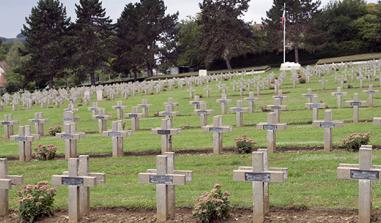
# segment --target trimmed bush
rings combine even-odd
[[[53,145],[44,145],[40,144],[35,150],[36,151],[34,155],[35,158],[39,160],[52,160],[54,159],[56,155],[57,147]]]
[[[62,131],[62,127],[57,125],[57,126],[52,127],[48,129],[48,134],[51,136],[55,136],[57,132],[58,133],[61,133]]]
[[[236,147],[235,148],[235,152],[238,153],[248,153],[252,152],[253,148],[253,147],[255,144],[255,140],[247,136],[240,136],[242,137],[235,138]]]
[[[194,208],[193,212],[193,216],[197,222],[201,223],[205,223],[222,222],[229,217],[230,207],[229,197],[230,195],[226,192],[222,192],[220,184],[216,184],[211,191],[204,194],[197,199]]]
[[[343,145],[348,151],[352,151],[354,152],[359,151],[359,150],[362,145],[368,145],[370,140],[370,133],[366,132],[367,133],[353,133],[345,137],[343,141]]]
[[[47,181],[43,181],[33,185],[26,185],[18,192],[19,202],[20,222],[35,222],[38,218],[52,216],[54,212],[53,202],[54,204],[54,198],[56,194],[56,190],[52,187],[50,187]]]

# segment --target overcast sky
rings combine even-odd
[[[11,38],[16,36],[20,31],[25,21],[25,17],[29,16],[32,7],[35,6],[38,0],[0,0],[0,36]],[[192,16],[199,12],[199,8],[198,3],[203,0],[164,0],[167,7],[167,13],[174,13],[178,11],[180,19],[186,18],[188,16]],[[249,10],[245,16],[245,21],[250,21],[261,22],[261,18],[266,16],[266,11],[270,9],[272,5],[273,0],[251,0]],[[107,15],[111,17],[115,21],[120,15],[126,3],[135,2],[139,0],[103,0],[103,5],[106,9]],[[78,0],[60,0],[66,6],[68,15],[73,19],[75,16],[74,5],[80,1]],[[323,5],[329,2],[331,0],[321,0]],[[377,2],[377,0],[368,0],[368,2]]]

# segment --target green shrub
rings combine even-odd
[[[197,199],[194,208],[193,213],[193,217],[198,221],[196,222],[205,223],[222,222],[228,218],[230,210],[229,198],[229,194],[226,192],[222,192],[220,185],[216,184],[211,191],[204,194]]]
[[[368,145],[370,140],[370,133],[352,133],[344,138],[343,142],[343,146],[349,151],[354,151],[352,152],[358,151],[362,145]]]
[[[34,155],[35,158],[39,160],[52,160],[54,159],[56,155],[57,147],[53,145],[44,145],[40,144],[35,150],[36,151]]]
[[[60,126],[55,126],[48,129],[48,134],[51,136],[55,136],[57,132],[58,133],[61,133],[62,131],[62,127]]]
[[[33,185],[26,185],[18,192],[19,202],[20,222],[35,222],[38,218],[48,216],[52,216],[54,211],[53,202],[54,204],[54,198],[56,194],[56,190],[54,188],[49,186],[48,182],[43,181]]]
[[[253,147],[255,143],[254,139],[251,138],[246,136],[240,136],[242,137],[235,138],[236,147],[235,148],[235,152],[240,153],[248,153],[252,152]]]

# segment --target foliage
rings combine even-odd
[[[266,12],[267,18],[263,20],[264,28],[267,33],[268,42],[270,50],[277,50],[282,49],[283,37],[283,28],[281,19],[283,14],[284,8],[284,3],[286,3],[286,18],[287,36],[288,46],[294,48],[295,57],[295,61],[299,63],[299,48],[303,48],[305,40],[305,36],[308,28],[312,19],[315,15],[319,13],[320,0],[274,0],[272,8]]]
[[[54,204],[54,198],[56,194],[56,190],[49,186],[48,182],[44,181],[40,181],[35,185],[26,185],[18,192],[19,202],[20,222],[35,222],[38,218],[46,216],[52,216],[54,212],[53,202]]]
[[[6,56],[5,60],[7,64],[6,76],[7,80],[6,88],[7,92],[11,93],[15,92],[19,90],[23,87],[24,81],[24,76],[19,73],[22,65],[28,58],[26,57],[22,57],[20,53],[24,48],[24,46],[22,42],[18,40],[14,41],[9,50]]]
[[[360,147],[363,145],[368,145],[368,144],[370,140],[370,133],[352,133],[344,138],[343,142],[343,146],[349,151],[353,151],[354,152],[359,151]]]
[[[32,81],[36,81],[37,87],[45,87],[48,82],[49,87],[53,87],[54,79],[62,76],[64,69],[67,64],[69,59],[66,54],[68,48],[67,33],[70,21],[66,15],[66,9],[60,1],[56,0],[39,0],[36,6],[32,8],[31,15],[26,19],[26,23],[23,27],[22,34],[26,37],[25,48],[23,51],[23,56],[27,55],[29,58],[26,62],[22,64],[20,72],[24,77],[24,84],[30,83]]]
[[[48,129],[48,132],[50,136],[55,136],[57,133],[61,133],[62,131],[62,127],[58,125],[57,126],[51,127]]]
[[[253,147],[255,143],[255,140],[249,137],[244,135],[245,136],[243,136],[236,138],[235,139],[236,146],[235,151],[238,153],[248,153],[252,152]]]
[[[241,17],[248,9],[250,0],[204,0],[200,5],[201,12],[200,17],[200,24],[202,36],[201,48],[205,51],[205,61],[206,65],[210,65],[214,61],[218,59],[223,59],[225,62],[228,69],[232,69],[231,60],[234,57],[246,54],[253,51],[254,47],[254,39],[253,30],[248,23],[244,22]]]
[[[359,53],[376,51],[381,50],[381,4],[374,4],[368,5],[364,0],[344,0],[329,3],[318,16],[315,16],[307,36],[306,37],[308,41],[308,48],[313,51],[320,51],[325,53],[330,56],[347,55]]]
[[[77,20],[73,27],[73,37],[75,45],[73,59],[76,63],[74,65],[78,70],[77,74],[80,75],[80,74],[84,75],[88,74],[92,85],[95,85],[96,81],[96,70],[104,67],[110,56],[109,50],[111,46],[109,43],[111,35],[112,27],[111,22],[113,21],[108,17],[106,17],[106,12],[102,5],[102,1],[96,0],[80,0],[79,4],[75,4]]]
[[[113,69],[118,72],[125,73],[132,73],[137,78],[138,73],[145,69],[149,77],[153,76],[153,70],[158,63],[162,64],[170,63],[170,61],[175,61],[175,44],[177,29],[176,27],[178,14],[165,15],[166,7],[163,0],[140,0],[140,2],[127,4],[122,13],[116,25],[115,53],[116,57],[113,63]]]
[[[222,222],[228,218],[230,210],[229,194],[226,192],[222,192],[220,184],[216,184],[210,192],[204,194],[197,199],[195,205],[194,204],[193,216],[198,222],[203,223]]]
[[[36,151],[34,155],[35,158],[39,160],[52,160],[54,159],[56,155],[57,147],[53,145],[44,145],[40,144],[35,150]]]
[[[200,46],[202,41],[202,35],[200,23],[199,18],[188,17],[187,19],[180,22],[179,27],[178,39],[177,54],[178,54],[177,61],[177,65],[180,66],[199,67],[203,65],[204,59],[203,54],[204,56],[203,50]]]

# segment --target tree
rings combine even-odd
[[[310,45],[314,45],[313,49],[322,52],[327,56],[338,55],[344,55],[360,53],[376,50],[378,37],[380,32],[380,23],[378,22],[374,11],[377,11],[368,6],[366,2],[362,0],[341,0],[343,1],[332,2],[322,9],[322,13],[314,18],[307,36],[308,41]]]
[[[198,19],[190,17],[180,22],[179,27],[178,41],[177,52],[178,56],[177,61],[177,66],[184,66],[197,67],[202,66],[205,58],[203,57],[204,53],[201,47],[202,39],[201,28]]]
[[[7,66],[6,76],[7,80],[7,84],[6,86],[7,92],[15,92],[19,90],[19,89],[23,87],[24,80],[24,76],[20,74],[20,69],[23,63],[28,60],[28,57],[22,57],[20,53],[24,48],[24,46],[22,42],[18,40],[15,40],[9,50],[7,54],[5,59]]]
[[[178,13],[171,15],[165,15],[166,7],[163,0],[142,0],[136,4],[129,3],[124,9],[121,16],[118,20],[116,27],[116,40],[115,53],[116,57],[113,66],[114,70],[125,73],[134,73],[136,79],[138,71],[145,69],[149,77],[153,75],[153,69],[156,68],[158,63],[164,63],[171,60],[174,61],[177,27],[176,29]]]
[[[75,50],[73,58],[77,63],[75,64],[79,71],[79,73],[88,74],[92,85],[95,85],[96,81],[96,73],[95,71],[105,66],[110,56],[110,51],[109,53],[110,46],[109,42],[112,32],[112,26],[111,24],[112,20],[108,17],[106,17],[106,13],[104,8],[102,8],[102,2],[98,0],[80,0],[79,4],[75,4],[77,19],[73,29],[73,35],[75,46]]]
[[[201,24],[202,42],[201,47],[206,53],[205,64],[209,65],[214,61],[221,58],[224,60],[227,68],[231,69],[232,67],[230,62],[233,57],[243,55],[253,50],[254,46],[253,35],[253,31],[250,27],[250,24],[244,22],[241,18],[248,9],[250,0],[204,0],[199,4],[201,11],[200,26]]]
[[[62,76],[67,63],[66,48],[67,50],[67,39],[66,41],[68,27],[71,19],[66,17],[66,10],[62,3],[58,0],[39,0],[36,6],[32,8],[31,15],[26,19],[26,23],[23,27],[22,34],[26,37],[25,48],[22,52],[22,56],[28,56],[29,60],[22,64],[20,72],[24,77],[24,85],[25,85],[35,80],[37,87],[45,87],[47,82],[50,88],[52,88],[54,83],[54,79]]]
[[[284,3],[286,3],[286,15],[287,39],[289,43],[286,45],[291,45],[294,50],[295,56],[295,62],[299,62],[299,49],[304,45],[306,33],[312,19],[315,15],[319,13],[319,7],[321,4],[320,0],[274,0],[272,8],[266,12],[267,18],[263,20],[264,27],[268,32],[267,36],[269,39],[271,50],[281,49],[283,41],[283,34],[282,23],[281,19],[283,14],[284,8]]]

